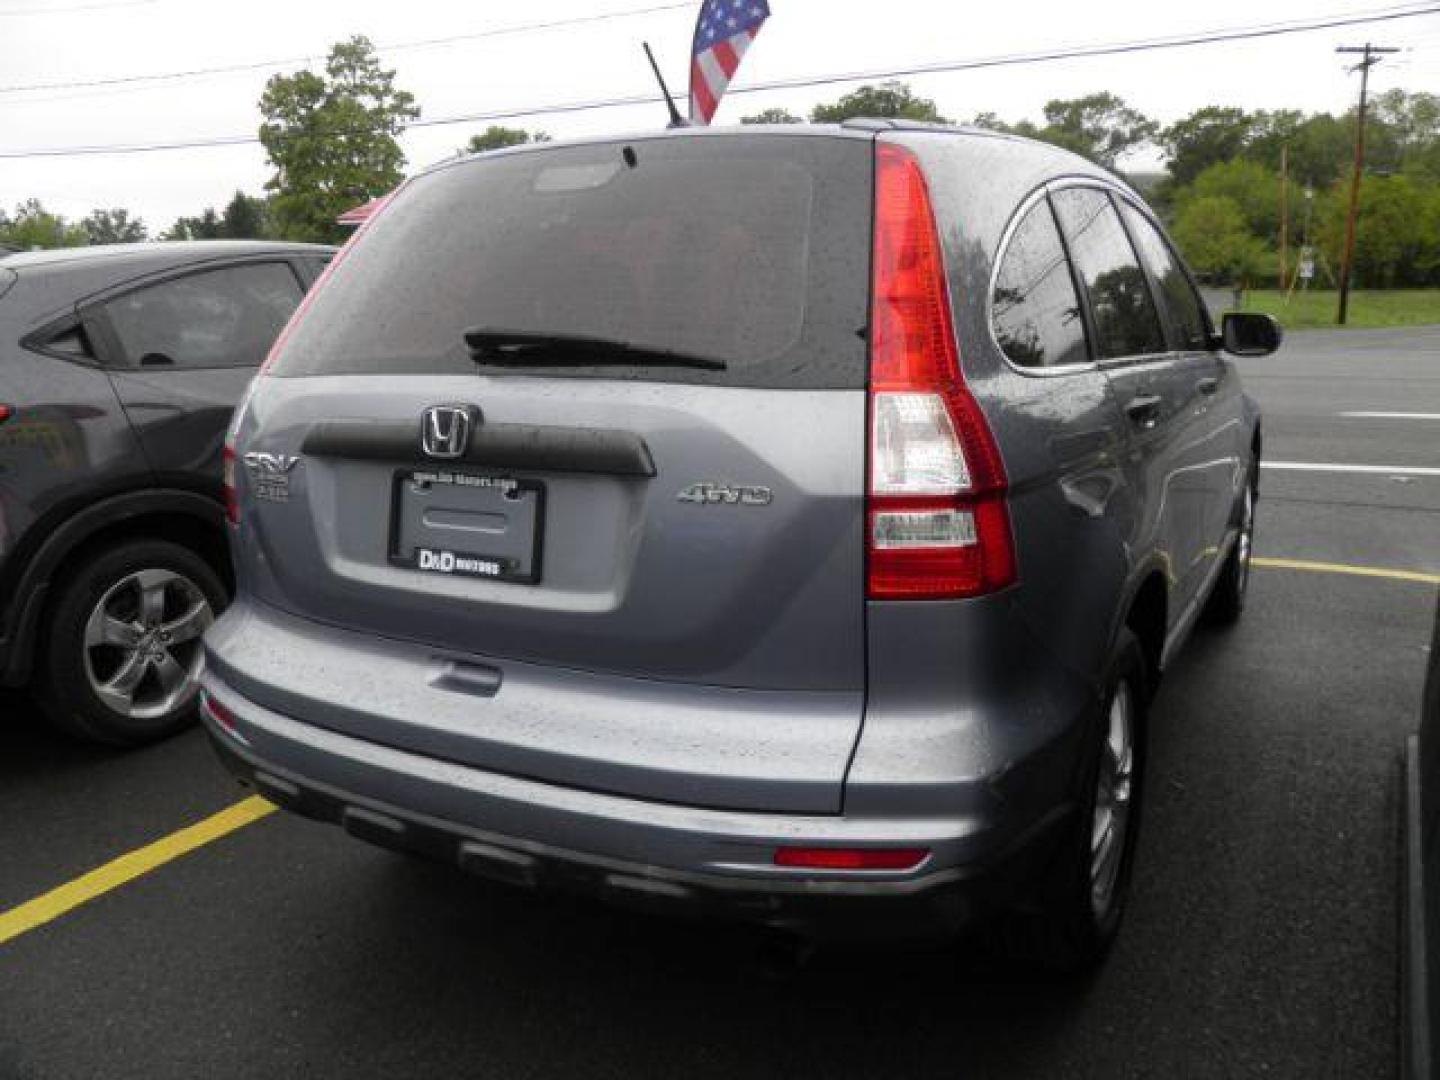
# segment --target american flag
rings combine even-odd
[[[770,13],[768,0],[704,0],[697,23],[693,41],[690,102],[691,123],[708,125],[716,113],[718,106],[744,55]]]

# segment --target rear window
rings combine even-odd
[[[483,369],[487,375],[520,372],[783,388],[859,388],[865,385],[872,147],[868,141],[802,136],[681,137],[548,149],[479,159],[427,173],[404,188],[316,297],[276,364],[278,375],[467,373],[478,371],[463,340],[468,328],[594,336],[726,362],[723,372],[636,364]]]

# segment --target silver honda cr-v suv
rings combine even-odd
[[[362,230],[291,322],[235,420],[227,453],[238,598],[207,636],[204,719],[223,760],[239,778],[282,807],[515,884],[578,887],[618,900],[713,909],[808,934],[944,934],[992,913],[1017,953],[1062,968],[1094,962],[1112,938],[1123,906],[1143,787],[1146,707],[1161,672],[1203,609],[1233,619],[1244,602],[1260,443],[1259,418],[1221,349],[1258,356],[1278,345],[1279,327],[1263,316],[1231,317],[1217,336],[1188,273],[1142,201],[1112,175],[1057,149],[997,134],[874,121],[831,127],[693,131],[531,147],[444,164],[410,180]]]

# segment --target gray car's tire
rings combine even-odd
[[[195,717],[200,636],[228,601],[225,586],[208,561],[184,546],[160,540],[133,540],[78,561],[68,569],[52,608],[37,660],[35,693],[54,725],[79,738],[120,746],[138,746],[161,739],[192,723]]]
[[[1000,925],[999,945],[1008,960],[1022,967],[1049,974],[1076,975],[1093,968],[1105,957],[1117,934],[1125,909],[1139,825],[1143,775],[1147,677],[1142,649],[1132,631],[1123,628],[1109,659],[1101,710],[1088,737],[1087,760],[1080,773],[1076,816],[1030,906],[1007,917]],[[1104,846],[1102,826],[1109,820],[1111,845]]]
[[[1207,621],[1217,625],[1230,625],[1236,623],[1244,612],[1250,578],[1258,484],[1252,471],[1236,510],[1237,536],[1206,605],[1205,614]]]

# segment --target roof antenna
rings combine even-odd
[[[690,126],[680,113],[662,75],[650,46],[647,42],[643,42],[643,48],[662,91],[671,118],[668,127],[672,129]]]

